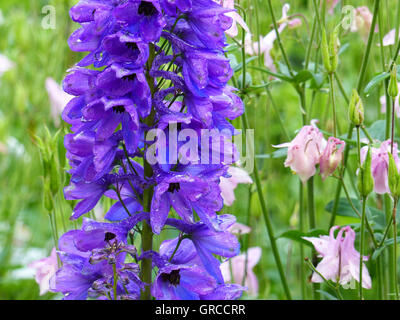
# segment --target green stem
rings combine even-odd
[[[329,75],[330,89],[330,93],[332,105],[333,113],[333,136],[336,137],[337,137],[337,133],[336,114],[336,108],[334,94],[334,86],[333,75],[331,72]]]
[[[397,234],[396,217],[398,198],[399,197],[395,197],[393,207],[392,219],[393,221],[393,236],[394,242],[393,247],[394,263],[393,272],[393,283],[395,290],[395,296],[396,300],[399,300],[399,296],[397,270]]]
[[[364,232],[365,226],[366,206],[366,202],[367,198],[363,196],[362,203],[362,211],[361,224],[360,231],[361,237],[360,244],[360,248],[359,253],[360,251],[359,274],[359,294],[360,300],[363,300],[363,290],[362,281],[363,261],[364,246],[365,238]]]
[[[141,300],[151,300],[150,286],[152,282],[152,258],[142,259],[141,270],[141,279],[146,285],[144,289],[141,294]],[[153,234],[151,226],[144,220],[142,228],[142,253],[147,251],[151,251],[153,247]],[[147,65],[147,72],[146,76],[148,84],[150,88],[152,96],[153,97],[155,92],[154,83],[154,79],[150,76],[149,72],[153,63],[155,55],[155,48],[153,44],[150,44],[150,54]],[[143,191],[143,206],[144,212],[150,212],[151,208],[151,201],[153,194],[153,188],[149,187]],[[153,171],[151,165],[144,158],[144,174],[145,178],[149,178],[153,176]],[[152,125],[154,117],[154,111],[153,109],[150,115],[146,120],[146,124],[150,126]]]
[[[118,276],[116,270],[116,265],[115,263],[111,266],[113,266],[113,294],[114,300],[117,300],[117,284]]]
[[[302,234],[305,230],[304,223],[304,192],[304,188],[303,184],[300,180],[299,183],[299,227]],[[306,287],[305,276],[304,264],[302,262],[300,265],[301,292],[302,294],[302,299],[305,300],[307,295]],[[302,243],[300,243],[300,256],[301,262],[303,261],[304,257],[304,247]]]
[[[309,226],[310,230],[315,229],[316,227],[315,209],[314,192],[314,177],[311,177],[307,182],[307,186],[308,186],[307,190],[308,206]],[[313,283],[313,299],[315,300],[319,300],[320,298],[320,294],[316,291],[320,289],[320,284],[316,283]],[[312,261],[313,265],[317,265],[317,253],[314,247],[312,250]]]
[[[360,92],[362,87],[366,69],[370,53],[374,35],[375,28],[379,10],[380,0],[375,0],[373,15],[373,17],[369,33],[368,41],[365,53],[363,59],[361,69],[358,80],[357,87],[357,92]],[[336,190],[335,198],[333,208],[332,214],[331,225],[333,225],[335,220],[339,204],[340,197],[341,191],[341,184],[339,180]],[[345,169],[347,163],[350,150],[349,145],[346,145],[343,158],[343,165]],[[354,127],[351,123],[347,135],[347,139],[351,139]],[[343,170],[343,175],[345,172]]]
[[[277,246],[275,237],[270,217],[267,211],[266,205],[263,194],[261,182],[257,166],[257,162],[254,160],[254,170],[253,175],[256,186],[261,208],[265,223],[267,229],[272,251],[275,261],[280,277],[283,288],[287,299],[292,300],[286,277],[284,272],[279,253]],[[249,127],[246,112],[244,112],[242,116],[243,130],[247,131]],[[254,150],[248,150],[249,154],[254,154]]]
[[[291,65],[283,46],[281,40],[275,16],[273,10],[271,2],[271,0],[268,0],[268,4],[270,13],[274,27],[276,35],[276,39],[281,52],[287,66],[290,74],[292,78],[294,75],[294,73]]]

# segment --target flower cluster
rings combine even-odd
[[[64,191],[66,199],[79,201],[73,211],[71,219],[76,219],[94,209],[103,196],[117,201],[104,216],[110,223],[100,223],[85,219],[81,230],[70,231],[60,239],[59,252],[63,265],[52,281],[52,290],[61,292],[69,299],[99,298],[118,299],[137,299],[146,287],[156,299],[233,299],[240,296],[244,288],[238,285],[225,284],[220,269],[220,262],[213,254],[230,259],[239,253],[239,242],[227,230],[236,220],[231,216],[217,216],[224,204],[219,184],[222,177],[229,178],[228,166],[238,159],[231,137],[236,131],[229,121],[242,115],[244,107],[242,101],[227,84],[233,73],[224,51],[226,40],[225,32],[232,27],[231,10],[211,0],[103,0],[82,0],[70,10],[71,18],[82,26],[70,36],[69,45],[73,51],[90,52],[66,76],[62,87],[69,94],[75,96],[64,109],[63,120],[70,124],[73,132],[64,138],[70,166],[71,183]],[[159,252],[143,247],[140,253],[133,245],[135,237],[147,233],[146,225],[150,226],[151,237],[162,232],[167,224],[179,233],[178,238],[162,242]],[[185,144],[186,140],[176,139],[187,132],[202,135],[203,129],[212,132],[205,145],[203,139],[196,147],[206,159],[205,163],[193,156],[192,147],[185,152],[176,153],[176,148]],[[165,163],[149,163],[148,155],[160,156],[160,148],[152,148],[151,142],[161,133],[166,135]],[[157,275],[153,283],[144,282],[140,275],[147,272],[140,263],[151,260],[150,266]],[[180,219],[169,218],[172,208]],[[156,130],[152,141],[148,136],[150,130]]]
[[[320,172],[323,179],[333,174],[342,159],[345,145],[345,142],[337,138],[331,137],[326,141],[322,134],[315,125],[308,126],[304,126],[297,135],[291,142],[278,145],[274,147],[281,148],[288,147],[288,155],[285,162],[285,167],[290,167],[293,172],[299,175],[300,179],[305,182],[316,173],[316,165],[320,165]]]

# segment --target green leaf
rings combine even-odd
[[[313,78],[313,74],[308,70],[303,70],[299,72],[293,77],[293,81],[297,83],[302,83],[308,81],[308,80]]]
[[[325,230],[317,229],[306,232],[302,232],[299,230],[291,230],[284,232],[276,237],[277,239],[281,238],[285,238],[302,243],[308,246],[313,247],[312,243],[302,238],[303,237],[318,237],[321,235],[326,235],[327,233]]]
[[[374,260],[379,257],[383,250],[389,246],[394,244],[394,238],[389,238],[391,239],[386,239],[381,247],[377,248],[372,255],[371,259]],[[399,243],[400,241],[400,237],[397,237],[397,243]]]
[[[240,63],[238,64],[234,67],[232,67],[234,71],[234,72],[238,72],[238,71],[242,70],[243,66],[243,63]],[[246,63],[246,66],[252,61],[258,58],[258,56],[255,56],[251,57],[247,59],[246,60],[245,65]]]
[[[258,159],[270,159],[283,158],[287,156],[287,154],[288,148],[281,148],[269,154],[264,154],[256,155],[255,157]]]
[[[366,212],[367,218],[371,225],[373,224],[375,230],[383,230],[385,226],[385,216],[382,211],[372,207],[366,206]],[[356,214],[351,206],[348,202],[346,198],[340,198],[338,207],[337,212],[337,216],[349,217],[359,219],[361,218]],[[359,200],[352,198],[351,200],[354,206],[358,211],[361,215],[361,204]],[[330,213],[332,213],[334,201],[331,201],[326,205],[325,210]]]
[[[329,293],[323,290],[315,290],[320,293],[324,296],[329,300],[337,300],[339,299]]]
[[[367,85],[364,89],[364,94],[368,96],[375,87],[379,85],[379,84],[390,76],[391,75],[387,72],[383,72],[372,78],[372,79]]]

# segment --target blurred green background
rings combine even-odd
[[[48,256],[54,244],[48,215],[42,204],[43,185],[42,180],[43,171],[35,136],[44,136],[44,126],[49,127],[51,133],[61,130],[59,145],[62,149],[62,138],[67,129],[65,125],[56,126],[51,115],[51,105],[45,86],[45,79],[52,76],[59,84],[69,68],[80,59],[81,55],[70,51],[67,44],[68,35],[78,26],[69,19],[68,10],[77,0],[0,0],[0,54],[7,56],[16,66],[0,78],[0,145],[4,146],[0,154],[0,299],[59,299],[56,295],[49,293],[39,297],[39,289],[33,278],[34,271],[26,266],[29,262]],[[270,87],[275,104],[274,108],[264,89],[254,90],[245,100],[251,127],[255,129],[255,140],[256,154],[263,155],[257,159],[263,180],[264,193],[277,235],[297,226],[299,203],[298,197],[299,179],[283,166],[284,158],[267,158],[275,149],[271,146],[288,141],[279,122],[278,113],[291,139],[302,125],[298,97],[292,86],[284,83],[273,83]],[[250,238],[250,246],[260,246],[263,250],[262,258],[254,270],[258,278],[260,287],[258,299],[279,299],[284,297],[269,245],[268,239],[257,196],[252,186],[253,195],[250,207],[252,232]],[[283,3],[291,4],[289,14],[301,13],[307,22],[297,29],[285,29],[281,35],[283,43],[295,70],[301,70],[314,16],[311,1],[291,0],[283,1],[273,0],[275,14],[279,19]],[[342,49],[338,72],[348,95],[356,84],[363,54],[365,49],[365,43],[359,32],[344,32],[340,38]],[[279,239],[278,244],[294,298],[300,298],[300,292],[298,243],[285,239]],[[256,40],[258,31],[264,37],[271,29],[271,21],[266,0],[240,0],[240,5],[247,9],[248,23]],[[337,181],[330,179],[323,183],[319,176],[315,179],[317,218],[318,229],[327,229],[330,215],[325,209],[326,204],[333,199]],[[326,84],[312,97],[310,89],[306,100],[312,104],[312,118],[319,119],[319,127],[330,133],[332,127],[330,110],[328,85]],[[246,224],[249,193],[247,185],[240,185],[236,190],[236,202],[223,210],[237,216],[239,222]],[[380,87],[365,98],[367,125],[385,117],[380,112],[379,97],[384,90]],[[72,205],[64,201],[61,190],[56,198],[58,234],[75,226],[68,221]],[[395,26],[397,0],[383,0],[383,35]],[[381,52],[376,40],[373,44],[370,60],[367,68],[366,83],[381,70]],[[373,1],[342,1],[333,15],[326,15],[328,26],[332,27],[340,22],[342,5],[349,4],[354,6],[365,5],[372,11]],[[347,104],[337,91],[336,96],[340,134],[347,132]],[[54,6],[56,14],[56,29],[46,29],[41,26],[46,14],[41,11],[47,5]],[[248,70],[252,85],[257,86],[265,80],[264,76],[255,70]],[[272,54],[276,61],[283,61],[276,42]],[[342,224],[353,223],[352,218],[339,218],[336,223]],[[349,298],[356,296],[353,290],[347,290],[345,294]],[[60,180],[64,185],[67,178],[61,169]],[[239,63],[241,59],[240,52],[231,52]],[[258,1],[258,21],[257,23],[254,1]],[[388,56],[394,47],[385,47],[384,52]],[[311,62],[319,59],[312,51]],[[257,58],[250,63],[256,67],[259,62]],[[310,257],[310,251],[307,246],[305,252]],[[234,123],[240,128],[240,120]]]

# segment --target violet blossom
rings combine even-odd
[[[52,279],[52,290],[63,293],[65,299],[138,299],[146,287],[156,299],[238,299],[244,289],[238,285],[225,284],[219,268],[221,263],[216,256],[232,258],[239,253],[239,242],[227,229],[235,222],[231,217],[217,215],[223,206],[220,184],[221,179],[230,177],[227,169],[239,158],[231,137],[237,132],[230,122],[241,115],[244,110],[243,103],[228,82],[234,73],[225,55],[226,33],[234,32],[235,22],[242,23],[229,2],[222,6],[212,0],[184,1],[143,0],[111,1],[81,0],[70,11],[71,18],[82,26],[70,36],[69,43],[71,50],[88,53],[77,65],[70,69],[63,83],[64,91],[74,97],[63,110],[62,117],[71,127],[72,133],[66,135],[64,141],[70,166],[70,184],[63,190],[67,200],[78,200],[70,218],[74,220],[93,210],[105,196],[114,202],[104,218],[112,223],[100,223],[84,219],[82,230],[72,230],[62,236],[59,245],[63,266]],[[174,228],[188,239],[181,241],[174,239],[158,248],[140,250],[127,243],[142,235],[136,231],[146,225],[151,225],[151,237],[161,234],[166,226]],[[209,130],[211,143],[204,147],[200,140],[194,147],[208,161],[200,163],[198,158],[182,153],[170,154],[170,147],[181,147],[186,141],[172,140],[185,130],[201,136],[203,130]],[[153,147],[148,134],[153,130],[157,131],[156,138],[161,140],[163,133],[166,138],[163,148],[154,150],[155,160],[163,159],[162,151],[166,149],[165,162],[151,162],[149,149]],[[150,266],[157,276],[153,283],[144,282],[139,277],[144,260],[153,260]],[[171,219],[172,210],[176,212],[180,219]]]

